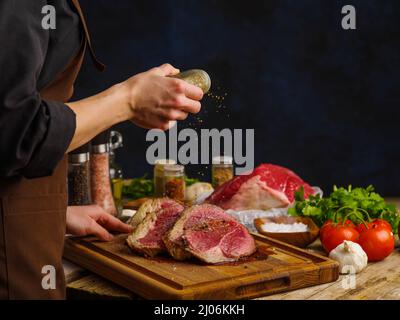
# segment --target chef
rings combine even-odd
[[[66,171],[66,154],[87,142],[97,134],[118,123],[128,120],[143,128],[167,129],[170,121],[183,120],[191,113],[198,113],[203,93],[200,89],[181,80],[167,77],[180,72],[168,63],[136,75],[93,96],[78,101],[68,102],[72,95],[74,82],[79,72],[84,55],[88,52],[96,67],[102,71],[103,65],[96,59],[82,12],[77,0],[1,0],[0,5],[0,238],[0,299],[63,299],[65,295],[65,283],[62,265],[63,244],[65,232],[80,235],[94,234],[104,241],[112,239],[110,231],[129,232],[131,228],[94,206],[67,208]],[[56,29],[42,28],[42,7],[53,4],[56,14]],[[43,286],[43,279],[47,274],[47,270],[53,270],[56,278],[55,286]]]

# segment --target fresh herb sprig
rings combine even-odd
[[[136,178],[131,179],[130,183],[128,185],[124,185],[122,189],[122,194],[124,198],[127,198],[131,200],[134,200],[145,197],[149,197],[153,195],[154,193],[154,185],[153,180],[149,179],[146,178],[146,174],[144,176]]]
[[[122,193],[123,197],[132,200],[134,200],[145,197],[150,197],[154,195],[154,183],[152,179],[147,179],[146,176],[148,175],[144,175],[144,176],[136,178],[131,179],[129,184],[123,186]],[[199,181],[198,179],[185,176],[186,186],[189,186]]]
[[[379,194],[374,191],[374,186],[369,186],[365,188],[358,187],[353,189],[351,185],[346,188],[334,186],[331,194],[327,197],[322,198],[319,194],[315,195],[310,195],[307,200],[304,197],[304,189],[300,188],[295,194],[295,203],[293,207],[289,209],[289,214],[295,216],[306,216],[312,218],[315,223],[320,226],[329,219],[331,219],[336,222],[341,221],[345,219],[349,219],[355,223],[360,223],[363,221],[369,221],[375,218],[381,218],[387,220],[391,225],[394,232],[397,232],[400,219],[399,213],[395,205],[386,203],[384,199]]]

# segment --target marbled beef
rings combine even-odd
[[[162,252],[166,251],[166,249],[162,238],[167,231],[172,227],[180,216],[184,208],[182,205],[168,198],[162,198],[160,199],[149,200],[140,207],[137,213],[142,213],[132,234],[127,239],[128,245],[135,251],[142,254],[153,257]]]
[[[254,240],[245,227],[239,223],[222,209],[216,206],[207,204],[192,206],[184,211],[173,227],[164,237],[164,242],[169,253],[177,260],[184,260],[192,256],[194,256],[203,261],[212,264],[224,262],[236,261],[243,257],[248,256],[255,252],[256,248]]]
[[[225,209],[241,210],[254,209],[266,210],[273,208],[285,207],[294,201],[294,194],[302,185],[304,188],[304,194],[306,198],[311,194],[316,193],[313,189],[297,175],[290,170],[276,165],[268,164],[262,164],[253,170],[252,174],[237,176],[216,189],[212,195],[205,202],[217,205]]]

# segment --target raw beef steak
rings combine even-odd
[[[302,185],[304,188],[304,193],[305,197],[316,192],[311,187],[292,171],[283,167],[271,164],[262,164],[253,170],[252,174],[236,176],[232,179],[221,186],[206,200],[206,202],[217,205],[225,209],[241,210],[254,209],[266,210],[273,208],[285,207],[294,201],[294,194]]]
[[[129,224],[135,229],[144,219],[147,215],[153,212],[156,212],[171,205],[177,204],[176,203],[176,202],[168,198],[158,198],[154,199],[149,199],[144,202],[138,209],[136,213],[129,219],[128,224]]]
[[[188,258],[192,255],[205,262],[213,264],[224,262],[236,261],[243,257],[248,256],[255,252],[256,248],[254,238],[248,233],[247,229],[233,218],[224,212],[224,210],[216,206],[208,204],[204,204],[191,207],[185,210],[172,229],[164,236],[164,241],[169,253],[177,260],[183,260]]]
[[[183,211],[184,207],[178,203],[168,198],[149,200],[152,203],[144,203],[146,214],[141,220],[134,231],[127,239],[128,245],[135,251],[142,254],[153,257],[166,250],[162,237],[172,227]],[[140,207],[138,211],[140,213]]]

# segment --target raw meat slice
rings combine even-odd
[[[128,224],[129,224],[134,228],[136,228],[144,219],[149,213],[158,211],[163,208],[167,208],[168,206],[176,204],[177,203],[173,200],[169,198],[165,197],[166,198],[161,198],[149,199],[142,203],[135,214],[129,219]]]
[[[135,251],[142,254],[153,257],[161,253],[166,251],[166,249],[162,238],[167,231],[172,227],[180,216],[184,208],[182,205],[168,198],[159,199],[149,200],[153,203],[145,203],[141,206],[145,206],[144,210],[146,214],[138,224],[136,228],[130,236],[128,236],[127,241],[128,245]],[[138,211],[140,213],[140,207]]]
[[[174,226],[164,237],[164,242],[169,253],[177,260],[184,260],[193,255],[204,262],[213,264],[224,262],[236,261],[255,252],[256,249],[254,240],[245,227],[239,223],[220,208],[216,206],[208,204],[204,204],[191,207],[185,210]]]
[[[210,197],[206,199],[206,202],[220,206],[224,209],[243,210],[255,209],[266,210],[273,208],[285,207],[294,201],[294,194],[302,185],[304,188],[304,194],[306,198],[316,192],[311,187],[292,171],[283,167],[271,164],[262,164],[253,170],[253,172],[247,175],[237,176],[219,187]]]

